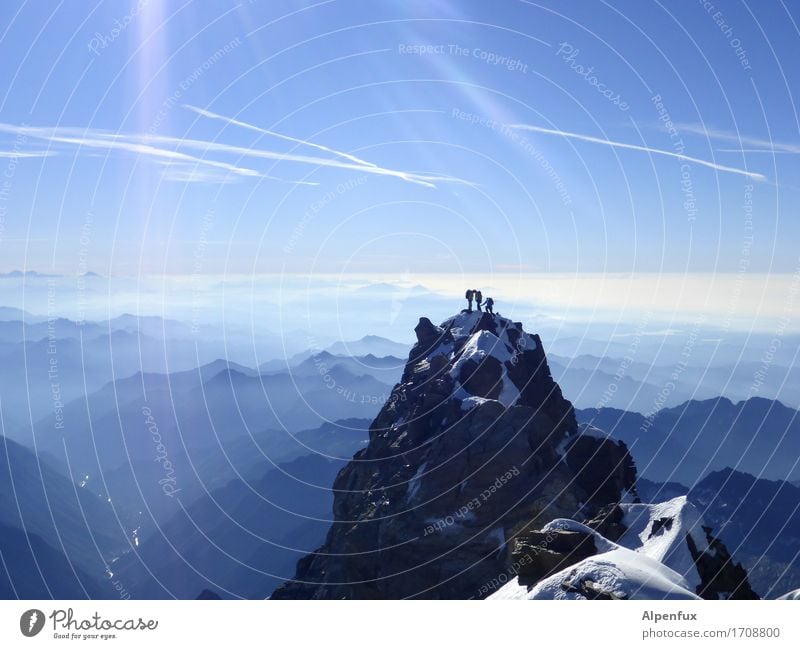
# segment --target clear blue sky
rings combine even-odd
[[[579,272],[738,272],[744,259],[751,271],[792,272],[798,267],[800,147],[797,104],[800,9],[796,3],[740,1],[623,2],[419,1],[237,2],[20,2],[5,0],[0,18],[0,271],[24,268],[67,273],[212,273],[247,272],[403,273],[536,271]]]

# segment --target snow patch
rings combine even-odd
[[[607,439],[613,442],[617,441],[611,434],[590,424],[582,423],[579,426],[579,435],[596,439],[603,440]]]
[[[628,529],[619,541],[620,545],[647,555],[666,565],[683,576],[694,587],[700,585],[701,581],[687,544],[686,535],[690,534],[699,551],[707,549],[707,543],[704,531],[702,530],[703,520],[697,508],[689,502],[685,495],[659,504],[626,504],[620,505],[624,513],[623,523]]]
[[[777,598],[779,600],[800,600],[800,589],[796,589]]]
[[[617,549],[587,559],[542,581],[534,587],[530,594],[529,599],[588,599],[579,591],[583,589],[607,594],[613,598],[639,600],[684,599],[701,599],[690,590],[689,585],[680,575],[655,559],[619,546]]]
[[[418,469],[409,482],[407,488],[406,499],[409,500],[413,499],[419,490],[421,483],[421,477],[428,463],[424,462]]]
[[[461,409],[463,411],[468,411],[475,407],[492,400],[474,396],[470,396],[460,397],[456,394],[456,398],[462,398]],[[458,387],[462,394],[466,395],[467,393],[463,387]]]

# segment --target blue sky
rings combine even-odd
[[[351,273],[397,274],[558,272],[567,273],[793,273],[797,267],[800,132],[794,94],[800,83],[796,59],[800,11],[783,2],[365,2],[168,2],[135,0],[128,2],[5,2],[0,21],[0,269],[24,268],[72,274],[90,270],[104,274]]]

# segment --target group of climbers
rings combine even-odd
[[[490,297],[485,298],[487,299],[483,303],[483,296],[480,290],[467,289],[465,296],[468,303],[467,312],[472,312],[473,299],[478,311],[482,311],[481,307],[485,307],[487,313],[494,315],[493,310],[494,300]]]

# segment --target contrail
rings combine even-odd
[[[210,160],[205,156],[212,152],[250,158],[265,159],[341,169],[398,178],[407,182],[435,189],[435,181],[459,183],[473,187],[474,183],[451,176],[400,171],[382,167],[369,163],[355,162],[336,158],[286,153],[261,149],[170,136],[146,134],[125,134],[93,129],[79,129],[68,127],[31,127],[0,123],[0,133],[22,134],[58,144],[67,144],[82,147],[127,151],[159,160],[172,160],[178,162],[194,163],[227,170],[237,175],[266,178],[299,185],[315,185],[319,183],[299,180],[286,180],[263,174],[253,169]],[[199,157],[179,152],[178,148],[201,150],[205,157]],[[173,149],[165,149],[166,145]]]
[[[207,110],[190,105],[184,103],[183,107],[205,117],[212,119],[219,120],[232,125],[295,143],[311,147],[346,159],[354,163],[361,165],[375,167],[376,165],[347,153],[336,150],[310,141],[297,138],[266,129],[232,118],[227,117]]]
[[[649,147],[625,143],[565,131],[524,124],[512,124],[507,126],[514,129],[530,131],[550,135],[555,135],[577,140],[619,148],[644,152],[672,157],[720,171],[738,174],[760,181],[765,181],[766,177],[761,174],[719,164],[673,152]]]
[[[30,151],[26,152],[18,151],[10,151],[0,150],[0,158],[32,158],[49,157],[55,154],[45,151]]]
[[[695,134],[710,139],[726,141],[736,144],[738,148],[718,149],[718,151],[738,153],[800,153],[800,144],[793,142],[783,142],[751,136],[713,128],[708,128],[698,124],[686,123],[674,124],[680,130]]]
[[[437,187],[433,181],[453,182],[473,186],[474,183],[454,177],[449,176],[404,172],[382,167],[347,153],[306,140],[289,136],[215,113],[192,105],[184,104],[183,107],[207,118],[217,120],[246,129],[316,149],[347,160],[347,165],[333,160],[318,159],[321,165],[359,170],[369,173],[392,176],[417,184],[433,188]],[[283,158],[287,160],[302,160],[301,156],[286,154]]]
[[[744,148],[740,149],[730,148],[718,148],[716,151],[728,153],[745,153],[768,154],[786,154],[795,155],[800,153],[800,150],[779,149],[761,148]]]
[[[56,143],[69,144],[84,147],[103,149],[117,149],[141,155],[167,160],[205,166],[224,170],[232,174],[249,177],[256,177],[299,185],[316,185],[317,183],[298,180],[288,180],[264,174],[252,169],[238,166],[227,163],[194,156],[180,152],[161,148],[138,142],[130,142],[117,139],[91,138],[87,137],[81,138],[50,136],[49,140]]]

